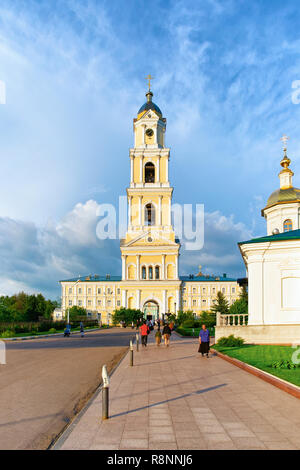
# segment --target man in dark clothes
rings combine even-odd
[[[210,340],[209,331],[203,323],[202,328],[199,333],[199,347],[198,352],[202,354],[202,358],[203,357],[205,353],[208,358],[209,349],[209,342]]]
[[[168,323],[164,326],[162,334],[164,338],[165,342],[165,346],[168,347],[169,347],[170,342],[171,330],[168,324]]]

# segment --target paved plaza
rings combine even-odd
[[[175,449],[300,449],[300,411],[299,400],[275,387],[213,355],[209,359],[199,357],[197,339],[181,338],[177,334],[172,335],[170,348],[156,347],[153,332],[148,347],[134,353],[134,367],[130,367],[128,353],[112,375],[110,383],[110,420],[101,422],[101,393],[97,394],[88,408],[68,429],[56,444],[55,449],[148,449],[152,450]]]

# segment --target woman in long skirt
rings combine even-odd
[[[199,347],[198,352],[202,354],[202,358],[206,353],[206,357],[209,357],[208,352],[209,354],[209,344],[210,338],[209,331],[203,323],[202,328],[199,333]]]

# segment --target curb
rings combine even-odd
[[[222,359],[236,366],[257,377],[284,391],[284,392],[288,393],[296,398],[300,399],[300,387],[292,384],[284,380],[274,376],[271,374],[241,361],[221,353],[215,349],[211,349],[212,353],[213,352]]]
[[[53,337],[58,336],[62,336],[65,334],[63,333],[54,333],[45,335],[30,336],[20,337],[4,338],[0,338],[3,341],[20,341],[36,339]],[[88,329],[84,331],[84,333],[88,333],[88,332],[101,330],[103,328],[97,328],[93,329]],[[81,332],[79,331],[73,331],[75,332],[71,332],[71,335],[77,334]]]
[[[70,423],[68,423],[58,436],[55,437],[53,441],[49,446],[47,450],[60,450],[62,446],[72,432],[74,428],[88,409],[92,404],[97,397],[101,393],[102,387],[102,381],[87,402],[76,416],[74,416]],[[109,374],[110,379],[117,369],[125,359],[129,353],[129,347],[123,356],[113,368]],[[101,417],[99,413],[99,421],[101,421]],[[101,414],[101,409],[100,412]]]

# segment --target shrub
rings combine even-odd
[[[192,336],[192,331],[186,330],[182,327],[178,327],[176,330],[176,332],[177,332],[182,335],[185,336]]]
[[[3,338],[7,338],[14,337],[15,333],[13,330],[7,330],[3,332],[2,331],[1,336]]]
[[[231,335],[227,337],[222,337],[218,340],[217,344],[218,346],[229,347],[241,347],[244,343],[244,339],[240,337],[236,337],[233,335]]]
[[[286,361],[275,361],[271,366],[272,368],[281,369],[293,369],[297,367],[294,363],[288,360],[284,360]]]
[[[184,321],[180,326],[183,328],[192,328],[194,327],[194,323],[195,323],[193,319],[188,319]]]
[[[194,315],[192,311],[188,311],[184,312],[183,311],[179,311],[178,313],[177,320],[178,324],[181,325],[188,320],[194,321]]]
[[[51,328],[49,331],[49,333],[54,334],[52,333],[56,333],[56,329],[55,328]]]

